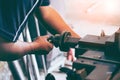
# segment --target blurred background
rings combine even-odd
[[[57,10],[64,18],[67,23],[78,33],[81,37],[87,34],[94,34],[99,35],[101,32],[101,30],[104,30],[106,34],[108,34],[109,35],[114,33],[115,30],[119,28],[120,24],[120,8],[119,10],[120,5],[120,1],[118,0],[73,0],[75,1],[71,0],[59,0],[57,1],[51,0],[53,4]]]

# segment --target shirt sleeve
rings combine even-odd
[[[50,1],[48,0],[40,0],[38,4],[38,6],[48,6],[50,3]]]

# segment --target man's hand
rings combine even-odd
[[[35,54],[47,54],[50,50],[51,52],[51,50],[53,47],[53,45],[47,41],[47,40],[49,36],[39,36],[41,37],[37,37],[33,42],[34,47],[35,46],[34,48],[31,44],[32,49],[33,47],[33,52],[35,52]]]

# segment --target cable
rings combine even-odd
[[[30,14],[36,6],[38,4],[39,0],[37,0],[33,6],[29,11],[20,25],[17,31],[15,37],[14,35],[13,41],[16,42],[21,32],[21,30],[23,27],[23,26],[28,18]],[[43,0],[41,0],[40,6],[42,4]]]

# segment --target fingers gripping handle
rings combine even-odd
[[[58,34],[54,36],[49,37],[47,40],[54,45],[56,46],[54,47],[59,47],[61,51],[69,51],[70,48],[73,47],[78,43],[79,39],[72,37],[71,38],[71,33],[69,32],[65,32],[62,34]]]

